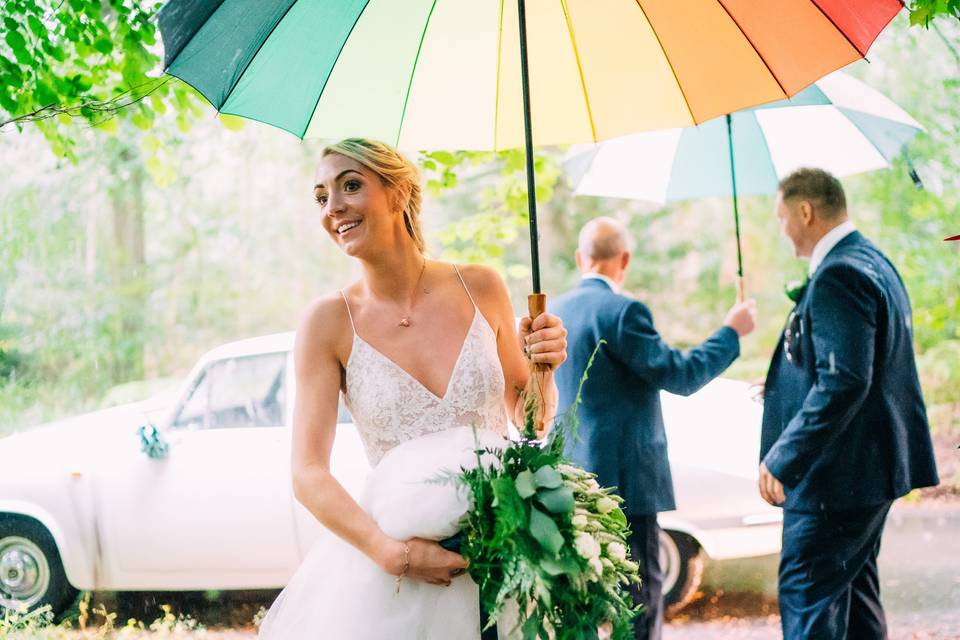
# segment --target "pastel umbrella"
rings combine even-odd
[[[648,129],[693,125],[737,109],[792,96],[821,76],[865,55],[876,36],[903,6],[899,0],[577,0],[355,0],[170,0],[158,17],[164,43],[166,72],[192,85],[220,111],[268,123],[302,137],[337,138],[358,135],[379,138],[406,149],[499,149],[526,146],[534,291],[540,290],[531,147],[541,145],[595,141]]]
[[[661,203],[712,196],[732,196],[736,223],[739,274],[742,280],[742,256],[739,233],[738,195],[775,194],[779,180],[798,167],[820,167],[840,176],[885,168],[923,127],[900,107],[879,92],[851,76],[836,71],[789,99],[729,114],[695,127],[646,132],[572,149],[564,165],[577,194],[637,199]]]

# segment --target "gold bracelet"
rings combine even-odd
[[[409,569],[409,557],[410,549],[408,545],[404,542],[404,556],[403,567],[401,573],[397,576],[395,580],[396,584],[396,594],[399,594],[400,589],[400,585],[403,579],[406,575]]]

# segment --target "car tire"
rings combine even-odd
[[[664,614],[668,617],[676,614],[692,601],[701,583],[704,566],[704,555],[700,546],[693,538],[686,534],[670,530],[660,530],[660,563],[663,576]]]
[[[6,610],[20,610],[24,605],[31,611],[48,605],[56,618],[69,608],[76,599],[78,592],[67,579],[58,550],[52,536],[44,526],[34,519],[18,515],[0,514],[0,615]]]

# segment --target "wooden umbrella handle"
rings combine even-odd
[[[544,383],[544,377],[551,369],[550,364],[530,362],[530,377],[527,388],[528,399],[537,387],[541,388]],[[546,295],[542,293],[528,294],[528,314],[531,320],[546,312]],[[545,420],[545,407],[540,404],[534,416],[534,426],[539,437],[543,437],[546,433]]]
[[[540,315],[546,312],[546,294],[540,293],[528,294],[528,314],[531,320],[535,319]],[[531,363],[531,371],[545,372],[550,370],[550,365],[543,363]]]
[[[740,303],[744,302],[746,300],[744,279],[743,276],[737,276],[737,302]]]

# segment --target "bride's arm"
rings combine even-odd
[[[549,364],[550,370],[538,375],[537,383],[529,386],[546,421],[557,415],[558,393],[552,371],[566,360],[566,331],[558,317],[547,313],[541,315],[532,322],[529,318],[523,318],[520,323],[520,336],[515,325],[514,310],[505,284],[497,272],[487,267],[471,265],[463,269],[464,276],[468,278],[471,291],[479,294],[478,299],[481,309],[496,331],[498,351],[505,380],[505,406],[514,423],[522,428],[526,395],[531,374],[528,363],[523,351],[523,343],[527,344],[534,362]]]
[[[338,296],[315,302],[304,316],[297,331],[294,351],[297,389],[293,420],[292,453],[293,490],[296,497],[324,526],[369,557],[390,575],[404,575],[404,565],[409,563],[406,574],[436,584],[448,584],[451,570],[466,566],[460,556],[445,550],[433,543],[416,539],[404,542],[388,537],[376,523],[356,502],[330,472],[330,459],[336,431],[339,394],[342,368],[337,353],[337,340],[344,337],[330,328],[349,326],[342,300]]]

